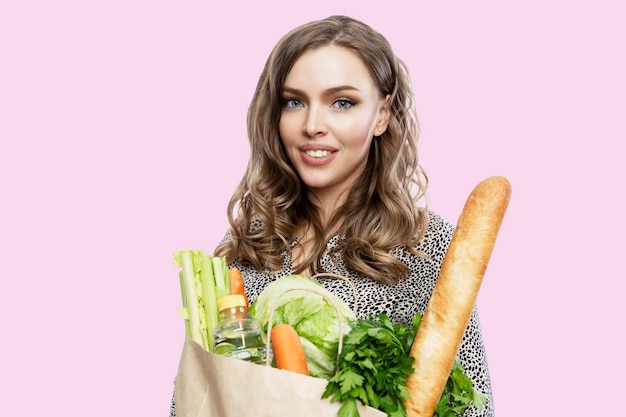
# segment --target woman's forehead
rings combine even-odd
[[[358,89],[370,88],[376,85],[367,66],[356,52],[348,48],[340,46],[329,45],[307,50],[297,58],[285,79],[284,88],[301,89],[307,88],[330,89],[340,86],[352,86]]]

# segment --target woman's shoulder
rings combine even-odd
[[[455,228],[453,224],[437,213],[432,211],[427,211],[428,223],[427,229],[416,250],[429,254],[443,250],[444,254],[447,249],[454,233]]]
[[[262,221],[257,219],[253,219],[250,223],[249,228],[249,232],[255,232],[265,227],[265,223]],[[221,244],[226,242],[232,240],[232,229],[233,228],[229,227],[226,232],[220,243]]]
[[[427,229],[418,244],[414,247],[410,249],[405,246],[397,248],[392,254],[406,264],[411,271],[411,276],[420,276],[422,279],[426,269],[430,271],[427,275],[435,277],[444,258],[455,230],[454,225],[437,213],[432,211],[427,211],[428,221]]]
[[[435,212],[428,209],[427,214],[429,222],[429,229],[442,230],[440,229],[450,230],[454,231],[454,225],[442,216]]]

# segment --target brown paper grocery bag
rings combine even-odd
[[[175,398],[177,417],[241,417],[245,416],[264,417],[336,417],[341,404],[321,397],[327,385],[327,380],[217,355],[209,352],[190,339],[186,338],[180,362],[175,385]],[[360,417],[387,417],[384,412],[359,404]]]

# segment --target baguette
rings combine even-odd
[[[471,192],[460,215],[455,231],[443,261],[439,276],[411,348],[410,354],[415,358],[413,365],[415,372],[408,377],[407,387],[410,397],[405,403],[408,417],[432,417],[436,406],[441,396],[460,346],[461,340],[467,327],[488,262],[510,198],[511,190],[509,181],[505,177],[493,176],[482,181]]]

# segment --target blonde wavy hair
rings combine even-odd
[[[334,253],[340,252],[347,266],[354,271],[385,283],[395,283],[409,275],[409,267],[392,255],[398,247],[413,252],[427,229],[426,200],[427,177],[418,162],[417,143],[419,128],[414,106],[412,85],[405,65],[394,53],[386,38],[366,24],[345,16],[332,16],[325,19],[304,24],[287,33],[273,49],[262,72],[248,110],[247,123],[250,151],[248,166],[228,205],[228,217],[230,225],[230,239],[223,242],[215,250],[216,256],[225,256],[228,262],[235,260],[251,264],[259,270],[280,270],[284,268],[284,253],[291,250],[303,225],[311,227],[317,237],[311,251],[293,273],[309,270],[322,271],[321,258],[326,248],[329,232],[342,237]],[[306,186],[301,180],[283,148],[279,132],[284,80],[295,62],[305,51],[328,45],[340,46],[356,52],[368,68],[383,97],[390,94],[391,115],[387,131],[372,141],[365,170],[349,191],[349,197],[327,224],[322,224],[316,205],[308,199]]]

